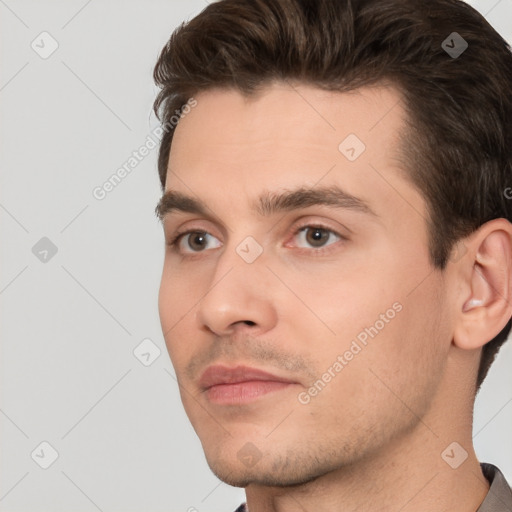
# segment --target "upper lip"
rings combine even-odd
[[[205,370],[201,376],[199,383],[201,387],[205,390],[215,385],[238,383],[257,380],[264,381],[287,382],[291,383],[295,381],[272,374],[263,370],[245,366],[238,366],[231,368],[221,365],[212,365]]]

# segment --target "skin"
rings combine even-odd
[[[397,148],[406,117],[399,92],[391,87],[380,86],[347,93],[327,92],[304,84],[272,83],[259,96],[247,99],[234,90],[220,89],[199,93],[196,107],[178,124],[171,149],[166,187],[201,199],[216,217],[213,221],[198,215],[173,211],[162,218],[167,243],[179,230],[199,229],[209,233],[202,247],[185,236],[174,250],[167,246],[159,298],[159,313],[168,351],[175,369],[185,410],[201,442],[210,468],[222,481],[245,488],[250,512],[311,510],[448,511],[475,511],[489,490],[473,449],[471,436],[476,374],[482,345],[498,333],[511,315],[512,225],[502,218],[487,223],[464,241],[464,256],[452,260],[444,272],[434,269],[429,259],[425,200],[408,180]],[[199,385],[200,374],[211,364],[252,366],[294,380],[295,384],[249,403],[225,406],[211,403]],[[280,191],[302,185],[309,188],[335,184],[368,203],[376,215],[317,205],[264,218],[256,215],[248,206],[263,190]],[[398,302],[402,308],[306,405],[297,400],[349,349],[354,338]],[[331,234],[322,247],[313,245],[314,237],[295,234],[302,221],[339,233],[345,240]],[[337,148],[351,132],[364,142],[366,150],[352,163]],[[249,235],[263,248],[263,253],[250,265],[240,257],[235,248]],[[450,467],[440,454],[455,441],[469,454],[457,470]],[[255,456],[251,465],[239,455],[249,450]],[[463,453],[456,447],[454,458]]]

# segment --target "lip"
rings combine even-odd
[[[298,383],[294,380],[278,376],[260,369],[244,366],[239,366],[232,368],[221,365],[215,365],[207,368],[201,377],[199,382],[200,386],[210,401],[222,405],[238,405],[256,400],[266,394],[277,391]]]
[[[200,378],[200,385],[203,390],[207,390],[213,386],[227,384],[233,384],[254,381],[266,381],[286,383],[296,383],[291,379],[283,378],[265,371],[250,367],[244,366],[239,366],[232,368],[221,365],[215,365],[207,368]]]

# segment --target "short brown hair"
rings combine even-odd
[[[460,0],[222,0],[211,4],[189,22],[179,25],[161,52],[154,71],[154,80],[161,90],[154,103],[154,112],[164,124],[195,94],[214,88],[233,88],[249,96],[274,81],[296,81],[332,91],[349,91],[365,85],[391,83],[401,91],[408,114],[408,132],[403,136],[402,148],[411,181],[423,194],[428,210],[429,252],[433,267],[444,270],[457,242],[494,217],[512,220],[511,202],[504,193],[512,184],[512,56],[509,45],[476,10]],[[512,325],[512,318],[500,333],[484,346],[476,383],[478,390]],[[173,129],[165,132],[161,142],[158,163],[161,185],[164,190]],[[449,54],[449,47],[455,47],[455,41],[468,43],[468,48],[460,55]]]

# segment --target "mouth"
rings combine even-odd
[[[210,402],[221,405],[239,405],[252,402],[270,393],[277,392],[298,384],[296,381],[278,376],[262,370],[245,366],[239,366],[232,368],[220,365],[215,365],[207,368],[201,377],[199,383],[202,390]]]

